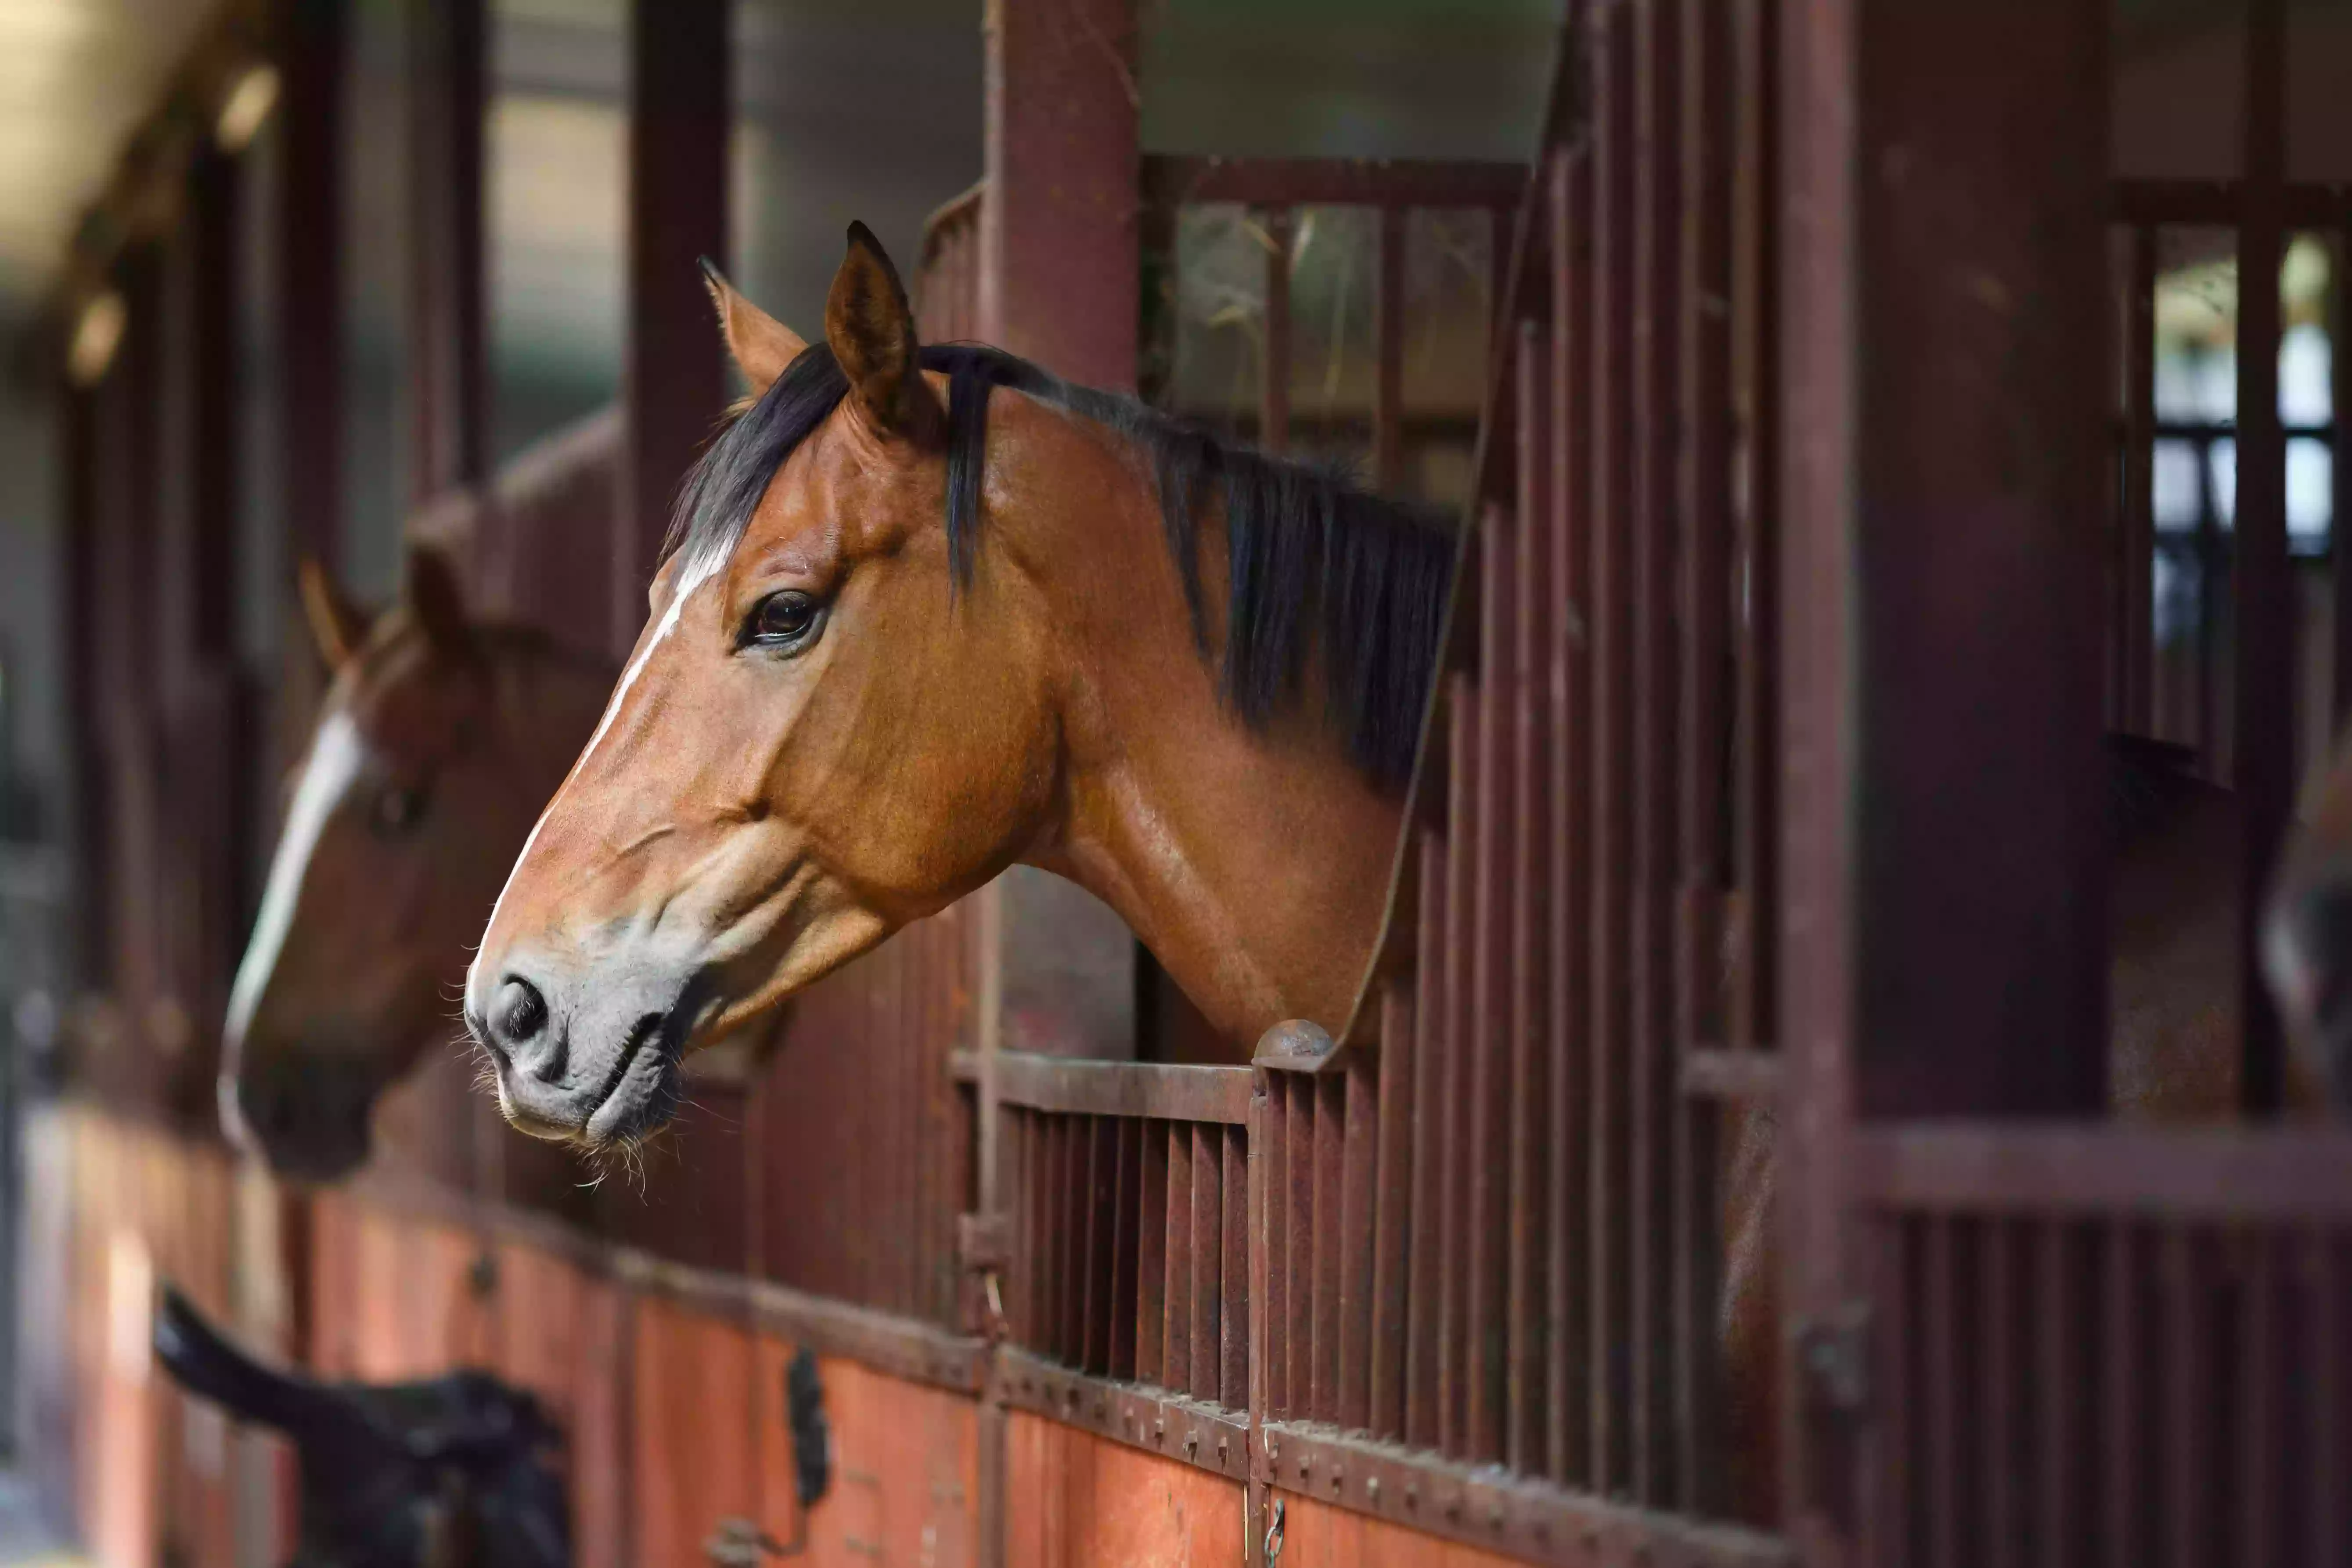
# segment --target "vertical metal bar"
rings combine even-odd
[[[1257,215],[1265,235],[1263,382],[1260,390],[1259,445],[1267,452],[1281,454],[1289,445],[1289,401],[1292,359],[1290,290],[1293,216],[1288,206],[1262,209]]]
[[[1967,1501],[1961,1487],[1962,1370],[1958,1343],[1960,1274],[1955,1261],[1957,1220],[1937,1213],[1917,1221],[1924,1244],[1925,1349],[1922,1397],[1926,1416],[1924,1500],[1927,1510],[1927,1561],[1932,1568],[1964,1568],[1962,1511]]]
[[[1269,1290],[1276,1269],[1268,1220],[1271,1199],[1282,1168],[1273,1156],[1275,1111],[1268,1091],[1268,1071],[1255,1070],[1247,1120],[1246,1203],[1249,1224],[1246,1295],[1255,1305],[1249,1314],[1246,1394],[1247,1423],[1244,1507],[1244,1568],[1267,1568],[1265,1545],[1267,1490],[1265,1479],[1272,1464],[1265,1453],[1264,1423],[1275,1414],[1276,1404],[1270,1381],[1276,1360],[1271,1331],[1275,1324]]]
[[[1162,1218],[1166,1269],[1163,1305],[1163,1386],[1186,1393],[1193,1386],[1192,1314],[1195,1260],[1192,1250],[1193,1187],[1197,1176],[1193,1169],[1192,1127],[1188,1122],[1171,1121],[1166,1124],[1167,1169],[1165,1210]]]
[[[1037,1231],[1035,1211],[1035,1148],[1032,1119],[1027,1111],[1010,1107],[1003,1109],[1002,1145],[1013,1176],[1010,1192],[998,1189],[1012,1227],[1011,1260],[1004,1289],[1009,1332],[1013,1342],[1033,1349],[1036,1344],[1034,1316]]]
[[[1779,232],[1780,189],[1779,110],[1780,64],[1777,0],[1742,0],[1736,7],[1739,126],[1735,247],[1733,376],[1738,424],[1734,510],[1738,614],[1735,639],[1738,689],[1735,700],[1733,834],[1734,880],[1743,906],[1732,963],[1731,1039],[1747,1048],[1767,1045],[1777,1006],[1778,954],[1772,941],[1778,920],[1780,647],[1776,633],[1780,610],[1779,513],[1781,490],[1779,335],[1781,318]]]
[[[1220,1314],[1222,1362],[1218,1382],[1220,1403],[1229,1409],[1246,1409],[1249,1395],[1250,1293],[1248,1289],[1250,1266],[1248,1149],[1244,1129],[1228,1126],[1222,1129],[1223,1214],[1222,1227],[1223,1249]]]
[[[1443,1113],[1444,1192],[1438,1231],[1440,1246],[1436,1386],[1437,1445],[1441,1452],[1455,1456],[1465,1451],[1465,1358],[1472,1334],[1467,1317],[1468,1235],[1468,1167],[1475,1156],[1471,1142],[1472,1081],[1468,1065],[1477,1041],[1472,1019],[1472,958],[1476,850],[1477,752],[1475,743],[1479,692],[1467,678],[1456,675],[1450,706],[1447,882],[1444,891],[1444,993],[1446,1005],[1442,1085],[1436,1102]]]
[[[1168,1125],[1156,1120],[1141,1122],[1139,1136],[1140,1180],[1137,1209],[1138,1244],[1134,1375],[1140,1384],[1173,1386],[1165,1371],[1165,1319],[1168,1276],[1167,1232],[1164,1217],[1168,1208],[1170,1138]]]
[[[1480,675],[1476,721],[1477,775],[1475,889],[1471,929],[1471,1025],[1465,1037],[1469,1127],[1467,1152],[1467,1247],[1465,1458],[1486,1463],[1503,1458],[1504,1378],[1507,1348],[1507,1254],[1513,1163],[1510,1140],[1511,970],[1510,888],[1526,879],[1512,844],[1516,686],[1517,522],[1500,506],[1489,506],[1481,527]]]
[[[1512,626],[1511,749],[1512,871],[1507,921],[1510,998],[1504,1093],[1509,1143],[1503,1358],[1503,1458],[1516,1473],[1541,1473],[1547,1458],[1548,1313],[1549,1162],[1556,1139],[1548,1126],[1549,1054],[1547,1024],[1551,803],[1549,798],[1553,680],[1544,678],[1559,603],[1550,584],[1554,425],[1549,400],[1553,387],[1549,334],[1538,320],[1522,320],[1515,337],[1519,485],[1511,525],[1518,580]],[[1549,258],[1532,241],[1552,237],[1549,223],[1532,227],[1528,266],[1548,267]],[[1548,309],[1552,301],[1549,288],[1521,296]]]
[[[2297,1246],[2305,1291],[2297,1376],[2307,1383],[2313,1417],[2303,1470],[2306,1479],[2304,1501],[2308,1515],[2309,1563],[2316,1565],[2344,1563],[2352,1531],[2338,1480],[2346,1472],[2347,1422],[2352,1422],[2352,1377],[2348,1377],[2344,1330],[2347,1302],[2344,1284],[2342,1238],[2323,1229],[2301,1237]]]
[[[1288,1290],[1288,1142],[1291,1132],[1286,1098],[1280,1076],[1259,1070],[1259,1096],[1254,1102],[1259,1133],[1253,1145],[1253,1176],[1262,1216],[1264,1258],[1253,1262],[1254,1283],[1261,1284],[1255,1314],[1262,1328],[1256,1342],[1265,1351],[1253,1369],[1253,1383],[1263,1392],[1263,1412],[1275,1418],[1287,1418],[1294,1407],[1287,1372],[1291,1321]]]
[[[1414,1094],[1416,993],[1411,978],[1389,981],[1381,995],[1380,1058],[1378,1066],[1376,1176],[1371,1215],[1374,1227],[1369,1355],[1367,1426],[1374,1436],[1393,1440],[1403,1436],[1411,1293],[1409,1237],[1414,1194],[1413,1131],[1417,1101]]]
[[[1729,136],[1735,110],[1731,7],[1714,0],[1681,0],[1683,37],[1679,321],[1681,461],[1677,495],[1680,516],[1680,886],[1677,895],[1675,1050],[1726,1043],[1722,921],[1734,767],[1725,701],[1734,611],[1727,572],[1732,535],[1734,409],[1731,384],[1733,167]],[[1675,1505],[1686,1511],[1718,1512],[1724,1504],[1720,1436],[1715,1431],[1718,1370],[1714,1327],[1723,1270],[1717,1174],[1718,1114],[1711,1104],[1681,1101],[1677,1073],[1666,1079],[1674,1114],[1674,1407]]]
[[[1085,1196],[1088,1180],[1089,1140],[1086,1117],[1057,1114],[1053,1120],[1058,1148],[1055,1184],[1054,1236],[1055,1266],[1051,1280],[1055,1300],[1055,1358],[1068,1363],[1081,1363],[1084,1353],[1085,1263],[1088,1218]]]
[[[1142,1146],[1148,1124],[1139,1118],[1124,1117],[1110,1120],[1117,1138],[1118,1184],[1112,1205],[1114,1232],[1108,1375],[1129,1381],[1137,1377],[1137,1320],[1142,1174]]]
[[[2276,1232],[2253,1227],[2235,1241],[2238,1251],[2235,1353],[2237,1437],[2227,1461],[2236,1466],[2233,1561],[2251,1564],[2289,1561],[2282,1550],[2287,1538],[2282,1527],[2286,1498],[2281,1470],[2290,1450],[2285,1439],[2286,1405],[2283,1398],[2281,1343],[2287,1328],[2282,1307],[2282,1266]]]
[[[2150,683],[2154,668],[2152,471],[2154,425],[2156,231],[2139,226],[2132,230],[2126,309],[2126,442],[2118,595],[2120,725],[2128,732],[2147,733],[2151,721]]]
[[[1312,1234],[1313,1321],[1312,1331],[1312,1402],[1315,1419],[1336,1423],[1341,1406],[1339,1386],[1347,1100],[1343,1075],[1326,1075],[1302,1080],[1294,1093],[1311,1093],[1316,1102],[1313,1171],[1316,1223]]]
[[[1591,69],[1595,195],[1591,398],[1587,410],[1593,422],[1591,674],[1593,898],[1589,928],[1593,944],[1588,1120],[1591,1247],[1589,1263],[1591,1482],[1600,1490],[1632,1483],[1631,1234],[1634,1218],[1628,1183],[1633,1109],[1628,1058],[1633,932],[1630,814],[1633,705],[1629,613],[1633,586],[1628,539],[1635,458],[1630,418],[1633,350],[1633,35],[1629,5],[1597,11]]]
[[[620,652],[633,646],[646,616],[646,595],[676,486],[727,397],[724,355],[698,267],[698,258],[726,256],[732,53],[729,47],[730,5],[721,0],[629,0],[627,268],[623,395],[626,410],[618,504],[614,511],[608,646]]]
[[[2206,1418],[2213,1407],[2210,1328],[2207,1295],[2210,1280],[2202,1237],[2183,1226],[2162,1232],[2158,1258],[2163,1343],[2161,1400],[2155,1413],[2161,1436],[2162,1561],[2169,1568],[2187,1568],[2208,1560],[2214,1545],[2210,1504],[2214,1456]]]
[[[1634,1496],[1655,1504],[1675,1494],[1674,1402],[1681,1373],[1674,1362],[1675,1132],[1677,1107],[1675,959],[1681,906],[1680,741],[1675,556],[1681,425],[1679,288],[1682,282],[1681,53],[1679,6],[1654,0],[1637,9],[1634,47],[1634,407],[1631,425],[1637,458],[1633,498],[1634,785],[1633,1010],[1630,1085],[1636,1111],[1632,1125],[1633,1447]]]
[[[1344,1137],[1338,1210],[1338,1331],[1336,1350],[1337,1420],[1349,1429],[1364,1429],[1370,1422],[1370,1388],[1374,1282],[1376,1155],[1380,1130],[1379,1059],[1360,1054],[1348,1065],[1339,1091],[1344,1097]]]
[[[2141,1420],[2142,1348],[2139,1336],[2143,1321],[2133,1226],[2127,1222],[2114,1221],[2101,1232],[2102,1354],[2102,1440],[2095,1450],[2104,1458],[2099,1537],[2105,1568],[2134,1568],[2140,1561],[2134,1549],[2147,1508],[2141,1495],[2139,1458],[2145,1439]]]
[[[1402,376],[1405,276],[1405,211],[1393,205],[1380,208],[1374,285],[1374,348],[1376,363],[1373,410],[1375,481],[1383,492],[1394,492],[1403,482]]]
[[[2086,1560],[2082,1528],[2083,1510],[2095,1482],[2083,1458],[2088,1448],[2088,1428],[2081,1416],[2087,1404],[2089,1368],[2079,1352],[2089,1304],[2079,1286],[2077,1254],[2066,1221],[2047,1220],[2034,1226],[2033,1351],[2034,1415],[2039,1442],[2031,1458],[2034,1468],[2039,1568],[2069,1568]]]
[[[1287,1275],[1286,1390],[1290,1409],[1298,1418],[1313,1418],[1317,1408],[1318,1381],[1315,1374],[1316,1334],[1318,1307],[1313,1257],[1322,1213],[1315,1171],[1319,1150],[1319,1109],[1311,1079],[1287,1073],[1275,1078],[1275,1090],[1286,1108],[1287,1172],[1286,1261]]]
[[[1920,1537],[1917,1476],[1923,1397],[1916,1373],[1924,1334],[1916,1277],[1921,1270],[1920,1223],[1908,1215],[1876,1218],[1864,1228],[1862,1247],[1885,1330],[1873,1371],[1885,1381],[1885,1429],[1880,1439],[1881,1459],[1874,1475],[1865,1475],[1857,1561],[1896,1568],[1917,1561]]]
[[[1118,1189],[1118,1170],[1121,1118],[1105,1116],[1090,1118],[1090,1177],[1085,1202],[1086,1224],[1088,1234],[1085,1319],[1086,1369],[1106,1373],[1111,1368],[1118,1301],[1117,1219]]]
[[[2283,1035],[2273,999],[2263,977],[2259,949],[2263,891],[2288,825],[2294,788],[2294,591],[2285,524],[2284,445],[2279,413],[2280,279],[2284,241],[2284,0],[2248,0],[2243,91],[2242,207],[2238,247],[2237,477],[2233,540],[2236,584],[2235,784],[2242,804],[2243,840],[2239,903],[2243,1109],[2252,1116],[2274,1116],[2284,1100]]]
[[[2026,1347],[2020,1345],[2023,1318],[2018,1310],[2020,1279],[2018,1257],[2027,1237],[2022,1224],[1988,1217],[1980,1229],[1981,1339],[1984,1348],[1981,1385],[1984,1390],[1978,1466],[1984,1481],[1981,1515],[1984,1538],[1980,1559],[1991,1568],[2018,1568],[2022,1562],[2025,1525],[2024,1471],[2027,1438],[2024,1411]],[[2044,1331],[2055,1332],[2060,1325],[2047,1324]]]
[[[1213,1402],[1217,1395],[1222,1362],[1220,1273],[1223,1253],[1223,1236],[1222,1140],[1211,1127],[1192,1123],[1192,1303],[1190,1317],[1192,1341],[1190,1355],[1191,1391],[1195,1398]]]
[[[1444,1229],[1446,1079],[1442,1070],[1448,1015],[1445,998],[1445,903],[1451,881],[1445,841],[1436,830],[1421,830],[1415,976],[1412,1004],[1411,1217],[1405,1257],[1408,1282],[1404,1291],[1403,1438],[1411,1446],[1426,1447],[1437,1445],[1441,1297],[1440,1239]]]
[[[1589,1253],[1591,970],[1593,900],[1588,796],[1592,766],[1591,674],[1588,661],[1592,550],[1591,374],[1592,163],[1589,146],[1570,149],[1553,166],[1548,219],[1551,227],[1552,388],[1549,409],[1555,478],[1549,520],[1553,590],[1559,605],[1548,656],[1552,676],[1543,683],[1555,708],[1552,739],[1551,910],[1548,948],[1553,986],[1546,1039],[1552,1072],[1548,1116],[1550,1156],[1547,1462],[1553,1480],[1576,1483],[1589,1478],[1590,1397]]]

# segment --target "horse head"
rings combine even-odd
[[[359,612],[314,563],[302,569],[303,601],[313,638],[332,674],[314,734],[292,781],[284,823],[255,925],[231,991],[220,1091],[225,1121],[286,1174],[331,1181],[365,1160],[373,1103],[430,1045],[451,1038],[468,942],[495,898],[499,879],[598,708],[608,672],[560,653],[536,634],[470,620],[450,566],[436,552],[419,546],[409,553],[399,602],[373,621]]]
[[[1125,398],[1071,385],[996,350],[919,345],[904,288],[871,234],[856,225],[813,346],[709,277],[723,333],[752,392],[686,482],[644,629],[598,726],[515,864],[467,980],[467,1022],[493,1055],[505,1113],[523,1130],[599,1146],[644,1135],[674,1111],[685,1054],[763,1017],[801,987],[1021,860],[1067,876],[1111,903],[1225,1035],[1244,1039],[1287,1016],[1343,1021],[1378,930],[1457,541],[1450,524],[1366,495],[1328,472],[1224,447]]]

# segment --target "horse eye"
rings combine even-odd
[[[425,801],[421,791],[391,784],[376,795],[370,806],[370,824],[381,836],[393,837],[404,834],[415,826],[424,815]]]
[[[769,595],[753,607],[745,624],[743,642],[775,648],[795,649],[809,641],[821,617],[821,604],[811,595],[796,590],[783,590]]]

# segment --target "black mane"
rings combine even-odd
[[[1228,604],[1221,664],[1223,695],[1245,722],[1257,727],[1301,694],[1312,652],[1321,655],[1324,710],[1344,733],[1352,762],[1381,784],[1399,786],[1410,776],[1458,545],[1457,531],[1443,515],[1366,493],[1338,470],[1286,461],[1233,446],[1126,397],[1066,383],[1031,363],[990,347],[951,345],[923,348],[921,364],[950,378],[946,532],[954,589],[971,584],[978,539],[989,394],[1001,384],[1113,428],[1146,451],[1155,477],[1167,544],[1180,573],[1201,655],[1211,657],[1197,533],[1202,510],[1222,503],[1227,542]],[[775,472],[848,393],[846,379],[827,345],[813,344],[713,440],[683,485],[665,549],[704,559],[732,553]]]

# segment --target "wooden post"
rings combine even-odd
[[[1139,320],[1139,117],[1133,0],[987,0],[984,23],[987,52],[985,165],[988,186],[982,212],[982,336],[1073,380],[1122,390],[1134,385]]]
[[[1853,1117],[2085,1114],[2105,1100],[2101,521],[2107,511],[2105,202],[2108,76],[2106,9],[2084,0],[2005,0],[1964,10],[1890,0],[1784,0],[1783,23],[1782,447],[1783,760],[1782,1047],[1790,1080],[1782,1129],[1790,1331],[1832,1330],[1854,1289],[1841,1155]],[[1809,1419],[1809,1384],[1790,1395],[1788,1523],[1807,1563],[1856,1562],[1858,1451]]]
[[[337,558],[341,510],[342,398],[341,135],[347,73],[347,0],[279,0],[275,25],[284,100],[278,136],[281,167],[272,260],[279,316],[278,383],[284,515],[291,543],[331,565]]]
[[[632,647],[646,618],[646,595],[678,485],[726,401],[728,371],[697,258],[726,256],[730,67],[727,0],[633,0],[630,12],[627,253],[623,397],[626,412],[612,554],[609,641],[617,653]]]
[[[488,472],[488,428],[483,344],[483,172],[485,26],[483,0],[424,0],[414,13],[410,79],[412,398],[412,504],[420,504],[446,489],[478,485]]]

